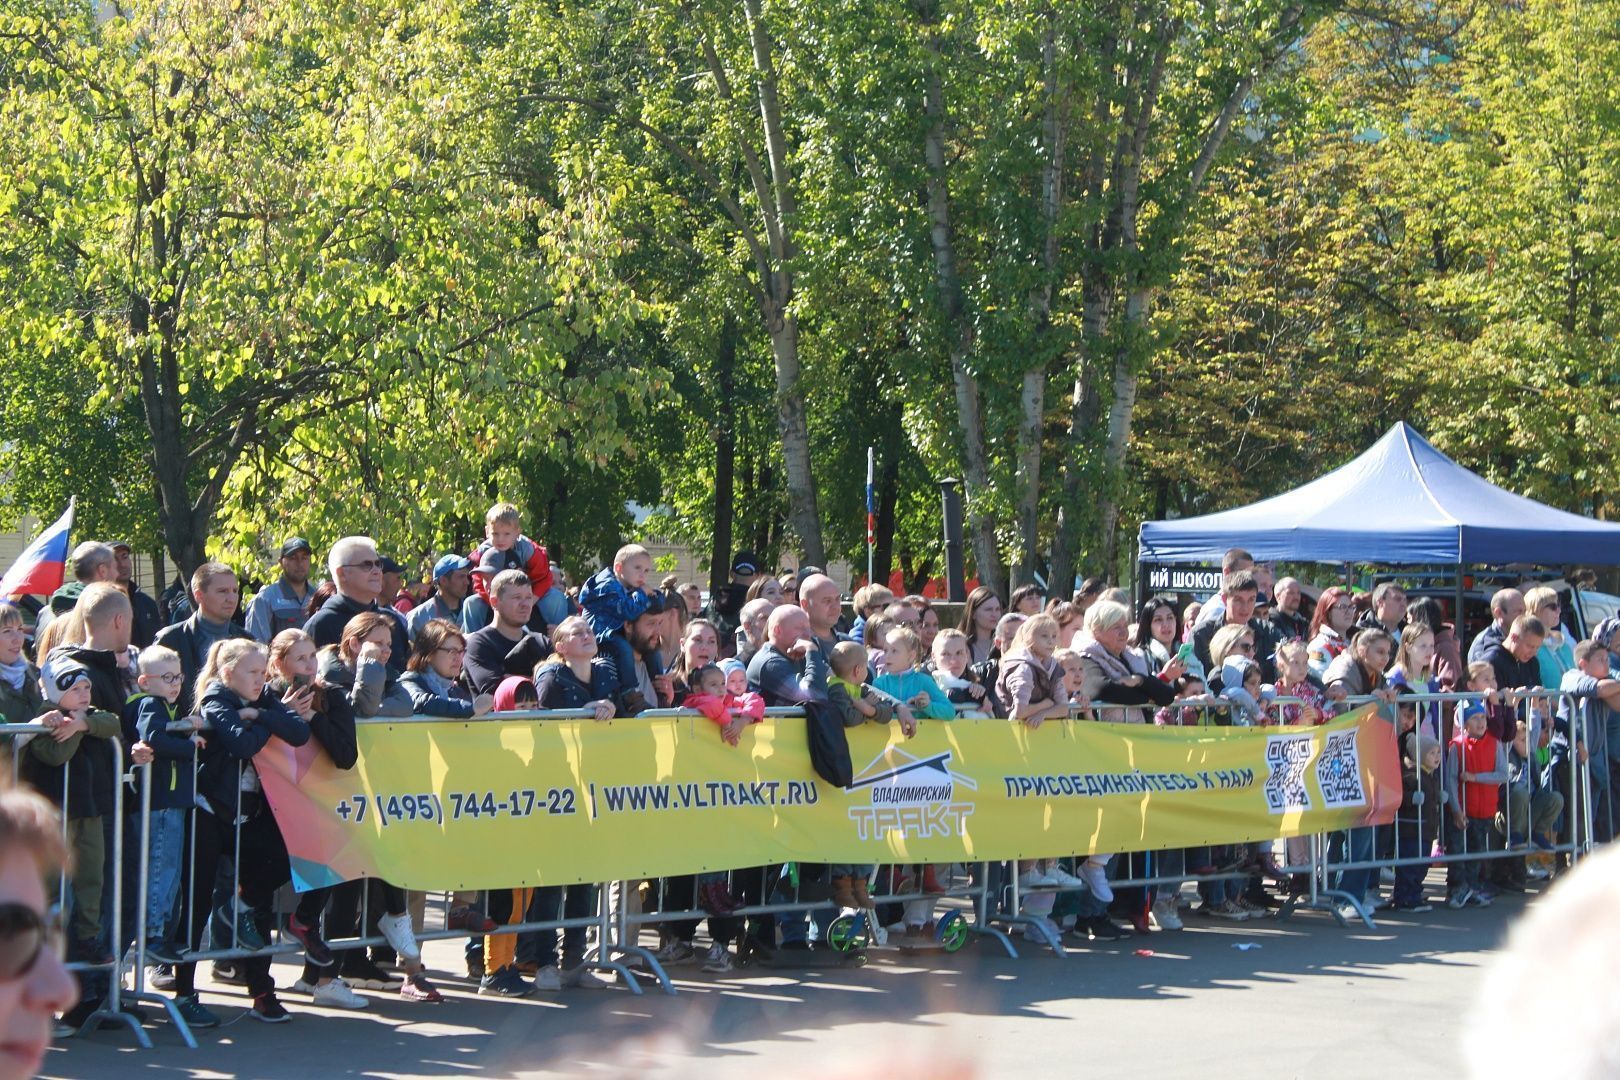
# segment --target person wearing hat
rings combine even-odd
[[[280,578],[259,591],[249,605],[246,616],[246,630],[254,639],[267,644],[282,630],[302,627],[306,619],[305,610],[312,590],[310,580],[312,549],[308,541],[301,537],[291,537],[281,547],[278,558],[281,574]]]
[[[413,642],[428,621],[440,618],[461,627],[463,610],[472,588],[471,583],[472,563],[462,555],[452,553],[443,556],[435,563],[432,575],[433,595],[407,613],[407,634]]]
[[[403,593],[405,567],[390,556],[381,556],[383,578],[382,591],[378,600],[381,605],[391,607],[403,614],[409,609],[400,609],[396,606]]]
[[[134,614],[131,635],[131,644],[137,648],[144,648],[153,643],[157,634],[165,624],[159,606],[154,598],[145,593],[133,579],[132,545],[126,540],[116,540],[107,545],[114,551],[114,581],[130,600]]]
[[[735,650],[735,635],[740,624],[741,610],[746,603],[748,589],[762,570],[763,563],[753,551],[742,550],[733,559],[730,582],[712,592],[703,616],[716,625],[722,653],[730,656]]]

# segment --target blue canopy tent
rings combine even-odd
[[[1292,491],[1245,507],[1192,518],[1142,523],[1140,530],[1140,560],[1145,563],[1219,562],[1224,552],[1235,545],[1250,551],[1257,560],[1364,562],[1396,566],[1505,564],[1510,563],[1620,565],[1620,525],[1567,513],[1499,488],[1452,461],[1404,422],[1399,422],[1367,451],[1340,468]]]

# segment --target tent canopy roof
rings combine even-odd
[[[1260,560],[1368,562],[1396,565],[1496,564],[1522,562],[1550,565],[1573,563],[1620,565],[1620,524],[1598,521],[1562,511],[1497,487],[1454,462],[1404,422],[1399,422],[1367,451],[1345,465],[1301,487],[1245,507],[1187,519],[1143,523],[1140,530],[1141,559],[1152,562],[1218,562],[1227,548],[1243,547]]]

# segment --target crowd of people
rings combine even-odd
[[[648,551],[630,543],[577,590],[566,589],[541,543],[523,534],[517,507],[493,505],[479,546],[438,558],[428,582],[415,584],[365,536],[341,538],[325,552],[326,581],[316,584],[311,544],[292,537],[279,550],[277,576],[243,605],[238,575],[219,562],[197,568],[182,604],[167,613],[129,580],[128,544],[82,543],[71,555],[72,580],[50,598],[28,641],[22,610],[0,600],[0,713],[40,730],[9,741],[19,775],[59,805],[72,857],[67,956],[88,965],[65,1023],[74,1028],[100,1006],[114,958],[142,941],[151,985],[169,989],[193,1028],[220,1023],[196,989],[196,958],[209,948],[259,953],[216,964],[216,976],[246,986],[257,1020],[287,1021],[264,947],[278,931],[301,946],[306,965],[293,990],[326,1007],[365,1008],[367,989],[429,1004],[443,999],[421,962],[424,897],[375,879],[308,891],[278,917],[273,900],[290,875],[285,843],[251,764],[269,738],[318,746],[338,770],[357,765],[356,720],[417,714],[459,719],[520,710],[578,710],[600,719],[685,707],[711,719],[729,744],[769,706],[825,706],[847,727],[891,724],[905,738],[924,724],[993,717],[1033,727],[1071,717],[1127,724],[1323,724],[1356,699],[1374,701],[1399,731],[1405,796],[1394,827],[1352,830],[1339,840],[1350,863],[1404,859],[1387,897],[1376,869],[1345,869],[1336,888],[1370,906],[1426,911],[1427,860],[1443,852],[1507,856],[1447,862],[1447,903],[1462,908],[1556,869],[1537,860],[1592,820],[1592,838],[1607,841],[1620,685],[1609,674],[1620,622],[1608,620],[1581,642],[1564,627],[1556,591],[1503,589],[1466,653],[1440,605],[1387,581],[1365,595],[1334,585],[1316,595],[1235,549],[1224,559],[1220,594],[1199,605],[1154,596],[1133,609],[1127,593],[1095,578],[1063,598],[1026,584],[1006,598],[977,587],[951,627],[932,601],[871,584],[855,590],[849,617],[839,585],[816,567],[773,576],[750,551],[735,555],[728,584],[710,594],[674,578],[655,585]],[[1270,843],[1032,860],[1014,866],[1024,923],[1099,941],[1183,927],[1184,882],[1197,878],[1202,914],[1227,921],[1263,917],[1305,886],[1301,841],[1288,841],[1280,864]],[[914,897],[892,911],[901,934],[929,935],[945,867],[798,866],[666,878],[642,902],[707,915],[710,945],[697,950],[698,917],[662,922],[658,960],[726,972],[742,950],[815,950],[820,916],[740,914],[819,881],[835,907],[867,907],[876,888]],[[598,902],[591,885],[451,893],[446,926],[470,934],[465,959],[483,994],[517,996],[602,982],[586,965],[587,930],[513,932],[505,928],[588,916]],[[131,790],[117,813],[119,776],[131,765],[149,765],[150,811]],[[136,911],[133,858],[146,834],[148,903]],[[126,910],[115,920],[107,881],[125,874]],[[115,831],[124,829],[126,864],[113,865]],[[364,936],[386,943],[369,949],[344,943]]]

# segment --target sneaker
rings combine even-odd
[[[335,978],[328,982],[309,989],[314,1005],[347,1010],[358,1010],[367,1008],[369,1003],[367,999],[355,993],[351,987],[341,978]]]
[[[240,965],[232,961],[218,961],[212,967],[212,975],[215,981],[228,985],[245,986],[246,982],[245,976],[242,972]]]
[[[1046,944],[1047,940],[1036,926],[1043,927],[1052,941],[1061,941],[1062,931],[1051,919],[1045,916],[1032,916],[1037,925],[1025,924],[1022,929],[1024,939]]]
[[[172,991],[175,985],[175,976],[171,965],[148,965],[145,970],[145,985],[150,989],[162,991]]]
[[[1526,873],[1529,881],[1541,881],[1546,880],[1551,877],[1552,872],[1548,867],[1537,865],[1528,866]]]
[[[549,992],[560,991],[563,987],[560,971],[555,965],[548,964],[540,968],[533,981],[536,991]]]
[[[1082,934],[1090,941],[1116,941],[1131,937],[1130,932],[1114,923],[1107,915],[1101,915],[1077,924],[1075,933]]]
[[[183,950],[175,943],[165,940],[156,940],[147,943],[145,953],[147,960],[155,964],[171,965],[178,964],[183,962],[182,954]]]
[[[1250,917],[1249,913],[1233,900],[1230,899],[1210,908],[1209,913],[1214,917],[1230,921],[1245,921]]]
[[[724,944],[716,943],[711,945],[705,954],[701,970],[705,972],[716,973],[723,973],[730,972],[734,966],[730,951]]]
[[[1056,886],[1057,880],[1038,868],[1033,868],[1021,873],[1018,878],[1019,889],[1028,890]]]
[[[1047,876],[1051,884],[1068,889],[1087,887],[1088,882],[1084,879],[1069,873],[1055,863],[1047,870]]]
[[[1396,903],[1392,905],[1394,910],[1407,912],[1415,914],[1433,912],[1433,905],[1421,900],[1414,902],[1408,902]]]
[[[294,992],[306,994],[313,994],[317,985],[309,983],[305,978],[301,976],[293,982],[288,989]]]
[[[175,1001],[176,1009],[184,1023],[191,1029],[212,1028],[219,1027],[221,1022],[218,1016],[201,1004],[196,994],[177,997]]]
[[[383,915],[378,918],[378,926],[381,933],[399,957],[410,963],[417,963],[421,955],[413,931],[409,912],[396,915]]]
[[[278,1024],[287,1022],[292,1018],[272,991],[260,995],[254,998],[251,1013],[254,1018],[266,1023]]]
[[[1483,890],[1472,891],[1468,898],[1467,903],[1472,906],[1483,907],[1488,907],[1494,902],[1495,896],[1492,894]]]
[[[467,975],[468,979],[480,980],[487,974],[482,953],[478,952],[470,952],[465,954],[467,969]]]
[[[259,932],[252,911],[237,911],[233,902],[229,901],[214,910],[214,917],[224,930],[221,936],[227,947],[243,949],[256,952],[265,948],[266,942]]]
[[[587,968],[582,963],[562,972],[563,985],[570,988],[593,989],[602,989],[611,986],[610,982]],[[709,967],[707,959],[703,971],[716,970]],[[729,954],[727,954],[727,964],[725,970],[730,970]]]
[[[400,988],[400,997],[404,1000],[417,1001],[427,1003],[442,1003],[444,999],[441,993],[425,976],[424,972],[418,971],[406,977]]]
[[[658,961],[661,966],[667,966],[694,962],[696,958],[696,950],[690,942],[677,939],[670,939],[653,953],[653,958]]]
[[[480,981],[478,993],[482,995],[489,995],[514,998],[528,996],[534,992],[534,986],[519,975],[514,967],[507,966],[498,969],[494,972],[483,977]]]
[[[1079,867],[1079,876],[1099,902],[1108,903],[1113,900],[1114,894],[1107,880],[1105,864],[1087,858]]]
[[[1161,931],[1183,930],[1184,924],[1179,915],[1174,900],[1159,899],[1154,904],[1150,912],[1150,922]]]
[[[473,906],[462,906],[451,910],[447,915],[446,926],[447,930],[461,930],[476,934],[487,934],[497,929],[498,924],[481,909]]]
[[[383,990],[397,990],[400,981],[399,977],[386,972],[357,952],[349,955],[356,957],[345,962],[340,970],[341,977],[352,987],[360,989]]]
[[[321,937],[317,926],[303,925],[295,915],[289,915],[286,922],[286,931],[304,948],[308,961],[316,967],[330,967],[335,959],[330,949]]]
[[[1464,908],[1472,897],[1472,890],[1467,886],[1459,886],[1456,890],[1448,895],[1446,902],[1447,907],[1454,910]]]

